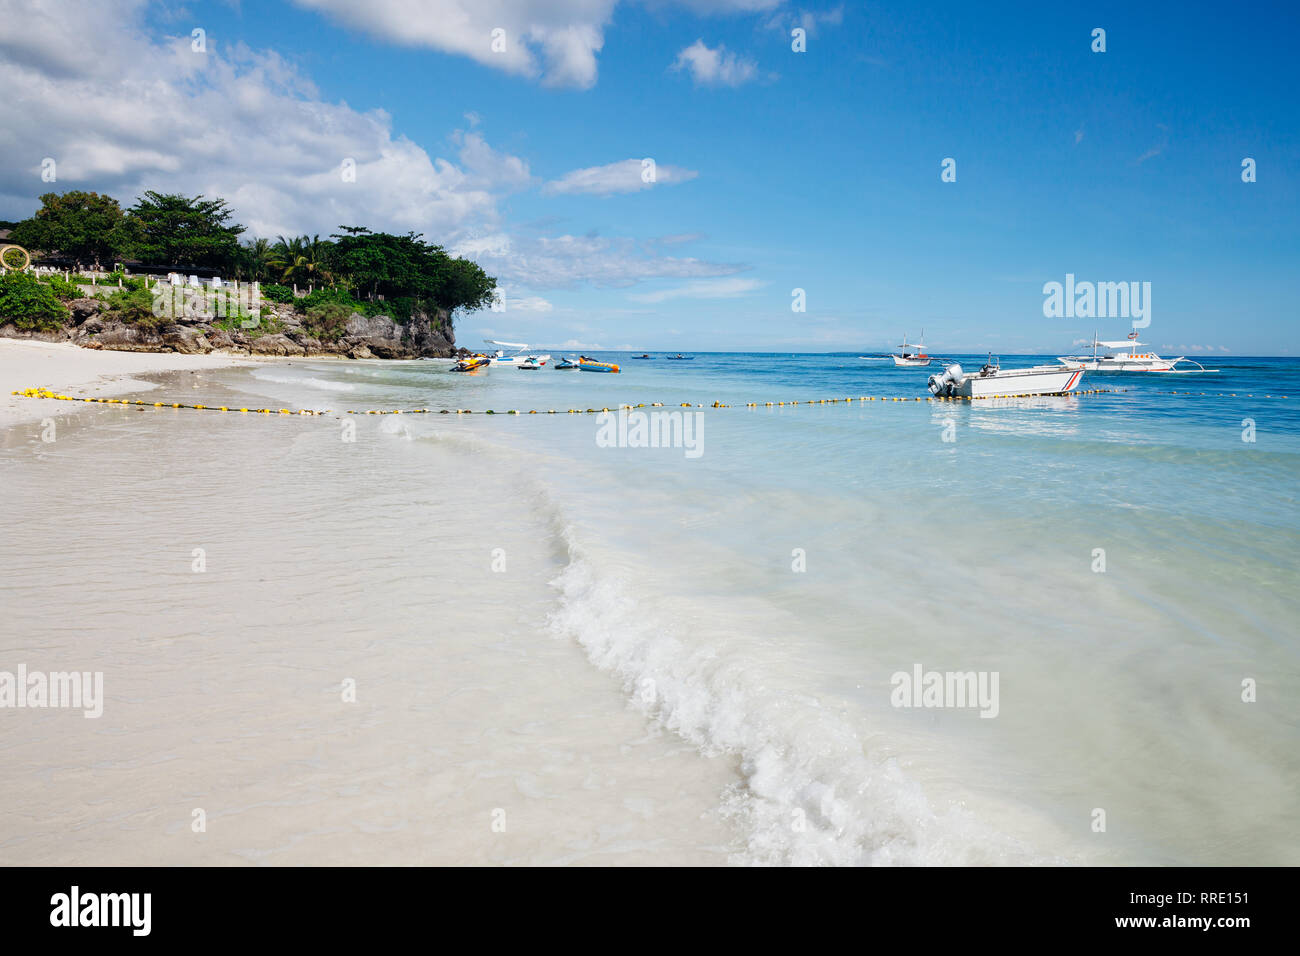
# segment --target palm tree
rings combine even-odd
[[[304,235],[299,237],[278,237],[269,265],[280,274],[280,281],[285,284],[292,284],[296,294],[299,281],[307,284],[310,292],[316,284],[329,282],[331,277],[324,264],[331,243],[321,240],[318,235],[309,237]]]
[[[253,281],[265,281],[271,277],[270,263],[273,256],[269,240],[263,238],[244,242],[241,247],[236,266],[237,278]]]

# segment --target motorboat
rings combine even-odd
[[[1083,363],[1032,366],[1025,368],[1002,369],[998,360],[990,355],[985,365],[976,373],[965,373],[959,364],[950,364],[943,372],[929,376],[928,384],[930,392],[937,397],[972,398],[1011,397],[1051,394],[1064,394],[1075,390],[1083,379],[1085,371]]]
[[[576,370],[580,367],[580,363],[569,358],[561,357],[556,363],[554,367],[557,370]]]
[[[460,360],[451,368],[452,371],[463,372],[475,371],[489,366],[493,362],[490,357],[480,354],[476,354]]]
[[[924,330],[922,330],[921,342],[916,344],[909,344],[906,339],[906,334],[898,353],[891,356],[896,366],[915,367],[927,366],[931,364],[932,358],[925,352],[924,337]]]
[[[1217,372],[1217,369],[1207,369],[1198,362],[1182,357],[1167,359],[1147,350],[1146,346],[1138,341],[1138,334],[1135,329],[1125,340],[1113,341],[1100,341],[1094,333],[1093,354],[1059,357],[1058,361],[1068,364],[1081,362],[1088,371],[1115,373],[1146,372],[1186,374]],[[1188,362],[1197,368],[1178,369],[1177,364]]]
[[[530,348],[528,344],[485,340],[485,344],[498,347],[491,357],[495,365],[519,366],[531,360],[535,360],[542,365],[552,357],[548,354],[538,355],[526,354]],[[513,349],[514,351],[507,353],[505,349]]]
[[[686,356],[680,353],[674,355],[667,356],[667,360],[693,360],[695,356]]]
[[[621,370],[617,364],[600,362],[596,360],[583,356],[579,358],[579,370],[586,372],[618,373]]]
[[[519,370],[538,370],[545,366],[545,361],[535,357],[530,357],[524,361],[519,363],[515,367]]]

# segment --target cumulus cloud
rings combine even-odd
[[[603,46],[605,29],[618,0],[368,0],[362,4],[349,0],[294,0],[299,6],[319,12],[340,23],[394,44],[426,48],[467,56],[480,64],[535,79],[552,86],[589,88],[597,81],[597,55]]]
[[[504,196],[538,185],[525,159],[494,149],[474,121],[450,135],[448,156],[438,157],[396,130],[388,113],[325,100],[307,75],[275,52],[222,44],[209,37],[206,52],[195,52],[189,36],[151,36],[146,29],[144,0],[110,0],[82,6],[33,0],[0,0],[0,21],[25,25],[0,34],[0,139],[7,162],[0,165],[0,218],[22,218],[35,211],[40,193],[78,189],[106,192],[128,205],[147,189],[226,198],[251,237],[335,232],[340,225],[362,225],[393,232],[416,231],[462,255],[471,256],[523,296],[526,310],[544,311],[538,290],[582,285],[627,286],[646,279],[724,277],[745,267],[656,254],[656,244],[630,238],[513,236],[501,208]],[[619,187],[620,180],[605,166],[586,179],[564,177],[558,193]],[[658,182],[681,182],[696,175],[691,170],[659,166]],[[57,181],[41,181],[43,158],[56,160]]]
[[[700,38],[695,43],[679,52],[671,69],[688,71],[697,85],[717,85],[737,87],[758,77],[758,70],[756,62],[727,51],[724,45],[711,49]]]
[[[650,189],[657,185],[675,185],[694,178],[699,174],[695,171],[668,165],[650,165],[644,159],[627,159],[618,162],[571,171],[559,179],[547,183],[543,190],[547,195],[586,194],[606,196]]]
[[[208,43],[206,52],[195,52],[189,36],[150,40],[142,30],[142,2],[119,0],[74,9],[69,5],[9,0],[0,18],[25,25],[0,36],[0,126],[5,132],[9,162],[0,167],[0,202],[11,216],[29,215],[40,192],[79,188],[108,192],[127,204],[146,189],[223,196],[254,235],[333,231],[341,224],[362,224],[399,231],[413,229],[443,240],[499,226],[498,197],[531,182],[525,161],[497,152],[476,132],[454,134],[455,160],[434,157],[392,128],[391,118],[381,110],[361,111],[322,99],[312,82],[276,53]],[[44,156],[56,160],[56,182],[43,183],[38,172]]]

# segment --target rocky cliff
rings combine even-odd
[[[117,321],[102,314],[105,303],[90,297],[67,302],[71,315],[68,325],[54,332],[23,332],[0,317],[0,336],[51,341],[68,341],[89,348],[131,351],[202,353],[215,351],[256,355],[329,356],[354,358],[408,359],[422,357],[449,357],[458,353],[450,318],[443,309],[431,314],[416,313],[408,323],[400,323],[385,315],[367,316],[353,312],[335,341],[322,341],[303,326],[301,317],[289,306],[263,306],[263,321],[253,328],[226,328],[209,318],[182,316],[173,324],[157,327]]]

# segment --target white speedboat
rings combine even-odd
[[[1076,389],[1083,378],[1085,370],[1082,363],[1034,366],[1025,368],[1002,369],[997,359],[990,356],[986,364],[977,373],[965,373],[959,364],[951,364],[941,373],[929,376],[929,389],[935,396],[965,398],[1014,397],[1049,394],[1065,394]]]
[[[921,342],[916,344],[908,344],[905,334],[903,344],[899,346],[900,352],[891,356],[896,366],[918,367],[931,365],[932,358],[925,353],[924,338],[924,333],[922,329]]]
[[[1145,372],[1191,374],[1206,372],[1217,372],[1217,369],[1206,369],[1199,363],[1184,357],[1165,359],[1154,353],[1146,350],[1145,346],[1137,340],[1139,334],[1135,331],[1129,334],[1126,340],[1114,341],[1100,341],[1094,334],[1093,354],[1058,357],[1059,361],[1066,364],[1082,363],[1088,371],[1116,373]],[[1177,364],[1185,362],[1195,365],[1195,369],[1178,369]]]
[[[498,347],[491,357],[493,365],[503,366],[544,365],[551,359],[551,355],[547,354],[539,355],[526,354],[531,346],[526,344],[503,342],[491,340],[485,340],[485,344]],[[508,354],[504,349],[514,349]]]

